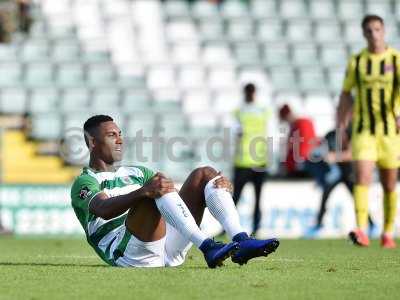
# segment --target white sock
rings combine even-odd
[[[214,181],[222,176],[217,176],[208,182],[205,188],[205,198],[206,204],[210,212],[221,224],[230,237],[234,237],[237,233],[245,232],[240,224],[239,215],[236,208],[231,194],[222,188],[216,188],[214,185]]]
[[[156,200],[156,204],[161,214],[167,222],[177,230],[181,234],[187,239],[192,242],[199,248],[202,243],[207,237],[200,229],[196,223],[190,211],[186,205],[177,192],[173,192],[164,195]]]

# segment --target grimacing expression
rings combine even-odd
[[[101,123],[98,127],[97,131],[93,139],[93,145],[92,150],[95,154],[97,156],[107,163],[112,164],[122,160],[123,152],[123,141],[121,131],[117,125],[111,121]]]
[[[376,48],[377,47],[384,46],[385,42],[385,30],[384,26],[381,22],[377,20],[373,20],[373,21],[368,22],[363,29],[363,34],[366,39],[368,43],[368,45],[370,45]]]

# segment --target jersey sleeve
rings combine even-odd
[[[345,76],[343,84],[342,91],[347,92],[351,92],[356,83],[355,64],[355,58],[353,55],[349,61],[347,65]]]
[[[84,209],[88,209],[90,201],[94,198],[95,195],[101,191],[100,185],[95,178],[88,175],[81,175],[75,180],[72,186],[71,190],[71,194],[72,206],[75,208]]]
[[[155,173],[154,171],[150,169],[143,166],[137,166],[137,168],[141,170],[143,174],[143,185],[145,184],[154,177]]]

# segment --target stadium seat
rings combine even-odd
[[[373,0],[366,0],[365,7],[365,13],[368,14],[374,14],[378,15],[384,19],[385,20],[392,20],[393,16],[393,12],[392,1],[390,0],[381,0],[377,1]]]
[[[52,112],[58,106],[59,102],[59,91],[55,88],[40,88],[38,89],[33,89],[30,95],[28,111],[34,114],[39,113]]]
[[[295,18],[302,18],[307,17],[307,9],[305,1],[301,0],[281,0],[280,3],[280,15],[284,18],[288,19]]]
[[[131,6],[129,2],[130,1],[120,0],[115,0],[111,1],[102,1],[101,12],[103,16],[109,19],[115,19],[127,16],[131,18]]]
[[[230,19],[228,22],[227,27],[227,31],[226,33],[228,38],[232,41],[247,41],[252,40],[254,35],[253,24],[251,20],[249,19]]]
[[[172,47],[170,55],[174,63],[179,65],[184,64],[189,64],[198,63],[198,59],[200,55],[200,47],[198,43],[196,42],[182,42],[178,43],[175,43]]]
[[[241,42],[235,44],[233,49],[236,62],[241,66],[250,65],[259,65],[260,63],[260,50],[258,44],[259,43],[251,42]]]
[[[195,139],[205,140],[209,140],[210,138],[215,136],[217,132],[218,120],[218,115],[204,112],[202,113],[198,113],[191,115],[189,115],[188,120],[188,129],[191,137]]]
[[[310,15],[313,19],[332,19],[336,18],[335,11],[335,2],[332,0],[320,0],[316,1],[309,1],[309,5]]]
[[[163,8],[164,14],[165,12],[166,17],[171,18],[169,19],[174,18],[189,17],[190,15],[189,5],[188,1],[182,0],[170,0],[165,2],[164,3]]]
[[[44,62],[40,63],[31,63],[26,66],[25,77],[25,81],[24,81],[28,86],[33,87],[47,86],[51,85],[53,81],[54,73],[53,67],[51,64]]]
[[[78,60],[79,60],[80,54],[80,47],[76,40],[70,39],[64,39],[66,40],[62,40],[56,41],[52,49],[51,54],[53,60],[57,62],[62,62],[69,61],[74,62]]]
[[[198,39],[198,35],[196,33],[196,28],[192,20],[190,19],[186,19],[182,20],[178,20],[170,22],[167,23],[166,28],[166,36],[169,41],[174,42],[191,41],[195,41]]]
[[[248,7],[245,2],[238,0],[226,0],[222,2],[220,11],[223,18],[244,18],[248,17]]]
[[[174,68],[170,65],[162,65],[158,66],[154,66],[149,69],[147,75],[147,84],[148,88],[153,89],[162,89],[173,88],[176,86],[175,77],[175,72]]]
[[[290,64],[290,59],[289,48],[288,44],[280,42],[276,43],[265,43],[262,48],[262,58],[263,62],[267,67],[272,66],[284,66]]]
[[[65,20],[65,16],[62,16],[58,18],[56,23],[53,22],[47,26],[46,37],[51,37],[52,39],[65,38],[77,38],[76,27],[70,22],[72,21]]]
[[[208,77],[208,86],[212,89],[220,89],[229,88],[233,86],[237,85],[236,78],[236,73],[234,68],[232,67],[227,67],[221,66],[223,67],[210,67]]]
[[[193,3],[191,7],[191,13],[194,18],[199,19],[203,19],[214,18],[219,16],[218,6],[214,4],[207,0],[198,0],[194,2]]]
[[[144,137],[152,137],[157,129],[158,127],[154,114],[148,113],[150,114],[136,114],[129,118],[128,119],[126,124],[125,131],[124,135],[131,140],[140,135],[140,134]]]
[[[315,25],[314,30],[314,35],[315,41],[322,43],[331,42],[335,42],[340,41],[342,40],[342,36],[339,22],[338,22],[334,20],[318,20]]]
[[[34,60],[43,60],[48,58],[49,56],[49,44],[47,40],[45,39],[40,39],[38,40],[29,40],[25,41],[22,47],[20,54],[20,59],[21,59],[28,62]]]
[[[213,98],[213,104],[214,112],[217,113],[225,113],[232,114],[235,109],[239,108],[242,103],[242,98],[241,91],[234,87],[233,88],[219,91],[216,92]]]
[[[57,69],[56,81],[58,85],[62,86],[63,87],[73,87],[80,86],[84,85],[85,79],[85,72],[84,68],[81,64],[77,63],[69,63],[67,64],[60,64]]]
[[[94,90],[90,101],[90,107],[97,110],[103,110],[105,115],[109,110],[118,110],[119,106],[120,95],[120,91],[117,89],[113,87],[109,88],[98,88]]]
[[[199,21],[198,26],[198,33],[201,40],[205,42],[221,41],[225,39],[224,30],[224,25],[222,21],[223,20],[217,19],[207,19]]]
[[[70,8],[70,1],[68,0],[60,0],[56,1],[48,0],[41,1],[41,2],[43,13],[47,15],[57,15],[69,12]]]
[[[352,55],[359,53],[362,49],[366,48],[366,46],[365,42],[358,41],[354,41],[356,42],[348,43],[348,52],[351,56]]]
[[[190,90],[185,93],[184,94],[182,98],[182,109],[185,114],[192,114],[196,113],[207,112],[211,106],[210,99],[210,95],[208,91],[203,89],[198,90],[196,89],[194,90]]]
[[[97,86],[112,85],[112,84],[116,79],[116,75],[114,69],[112,65],[107,63],[102,63],[104,64],[92,64],[88,66],[87,71],[87,81],[89,85],[93,86]]]
[[[60,110],[65,113],[75,112],[84,110],[88,110],[88,102],[90,97],[90,93],[88,89],[84,88],[68,88],[63,91],[60,103]]]
[[[122,93],[121,105],[120,106],[123,112],[135,112],[150,111],[151,107],[151,98],[147,90],[145,89],[125,89]]]
[[[316,66],[317,67],[304,67],[299,69],[299,83],[300,87],[303,91],[324,90],[326,85],[326,82],[323,71],[320,67]]]
[[[205,19],[198,22],[198,34],[201,40],[206,42],[209,41],[219,41],[224,40],[225,36],[224,35],[224,25],[221,19]]]
[[[0,44],[0,63],[7,62],[16,61],[18,52],[17,54],[19,48],[15,45],[11,44]]]
[[[14,86],[18,86],[20,84],[22,75],[23,74],[22,67],[19,63],[15,62],[5,62],[5,61],[0,63],[0,87]]]
[[[272,87],[276,90],[281,90],[296,89],[297,85],[297,81],[295,73],[292,67],[290,66],[276,66],[268,68],[269,77],[271,80]]]
[[[337,93],[341,91],[345,74],[345,67],[337,67],[335,68],[329,68],[327,71],[327,75],[328,79],[329,87],[331,91]]]
[[[360,21],[358,20],[355,21],[351,20],[352,21],[348,21],[344,22],[344,37],[346,41],[351,42],[363,42],[364,40]]]
[[[78,111],[73,112],[75,113],[64,114],[64,122],[63,126],[64,130],[63,134],[68,133],[71,131],[73,134],[76,129],[82,130],[84,122],[90,117],[94,114],[92,112],[88,110],[80,110]]]
[[[303,42],[308,41],[312,39],[312,29],[310,20],[304,19],[296,19],[288,21],[286,32],[286,38],[291,41],[297,42],[301,41]]]
[[[30,135],[33,138],[40,140],[55,140],[59,139],[62,135],[62,121],[60,115],[56,113],[52,112],[53,113],[44,113],[36,114],[32,115],[32,127]]]
[[[400,38],[399,37],[398,23],[397,21],[393,21],[393,19],[388,19],[390,20],[385,20],[385,37],[389,44],[393,44],[398,42]]]
[[[81,55],[80,60],[82,63],[95,64],[109,64],[110,62],[110,55],[108,51],[100,49],[98,50],[96,49],[92,50],[82,49],[81,51]],[[101,41],[102,44],[106,43],[104,42],[106,41]],[[82,46],[85,47],[85,45]]]
[[[2,88],[0,91],[0,113],[7,114],[16,114],[23,115],[27,110],[27,95],[25,89],[15,88]]]
[[[292,50],[292,63],[299,66],[310,65],[315,65],[319,63],[318,59],[317,50],[316,46],[312,43],[308,43],[304,44],[297,43],[293,45]]]
[[[315,116],[318,115],[322,115],[326,116],[329,115],[333,115],[335,114],[335,110],[334,103],[331,96],[330,96],[329,92],[323,91],[319,91],[321,92],[311,92],[306,94],[304,98],[304,101],[305,109],[309,115]]]
[[[278,42],[282,41],[283,29],[282,23],[280,19],[276,18],[272,19],[264,19],[259,21],[256,30],[256,36],[259,41],[264,42]]]
[[[254,19],[261,19],[265,18],[276,17],[277,15],[277,4],[275,0],[252,0],[250,3],[250,8],[251,14]]]
[[[341,43],[331,43],[329,44],[323,44],[321,47],[320,53],[320,57],[321,61],[324,66],[337,66],[344,65],[347,63],[348,57],[345,45]]]
[[[199,64],[195,65],[186,65],[181,67],[178,72],[178,76],[177,80],[179,87],[183,89],[204,88],[205,86],[205,81],[206,73],[204,68],[202,64]]]
[[[160,130],[161,136],[164,136],[169,138],[174,137],[187,137],[187,125],[185,116],[181,114],[172,114],[168,115],[163,115],[160,121]]]
[[[225,43],[222,43],[216,42],[214,43],[208,43],[204,46],[202,56],[203,62],[208,65],[214,66],[219,64],[222,65],[228,65],[233,63],[233,60],[229,46]]]
[[[181,91],[176,88],[161,88],[157,89],[151,90],[152,94],[153,104],[153,109],[155,112],[166,113],[166,114],[171,113],[175,113],[181,110]]]
[[[337,4],[338,5],[337,10],[337,15],[340,19],[345,20],[361,20],[362,17],[364,13],[363,4],[363,0],[347,0],[345,1],[338,1]]]

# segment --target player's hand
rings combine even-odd
[[[174,185],[173,181],[161,173],[156,173],[156,174],[148,183],[143,186],[144,192],[146,197],[154,199],[159,198],[168,193],[174,192],[176,191]]]
[[[397,129],[400,129],[400,116],[397,116],[396,119],[396,125]]]
[[[326,163],[331,164],[336,163],[336,153],[334,152],[329,152],[324,158],[324,160]]]
[[[220,174],[222,173],[220,172],[218,172],[218,175],[221,175],[221,177],[220,177],[214,181],[214,187],[219,188],[224,188],[230,193],[234,192],[233,191],[233,186],[230,180],[226,177]]]

